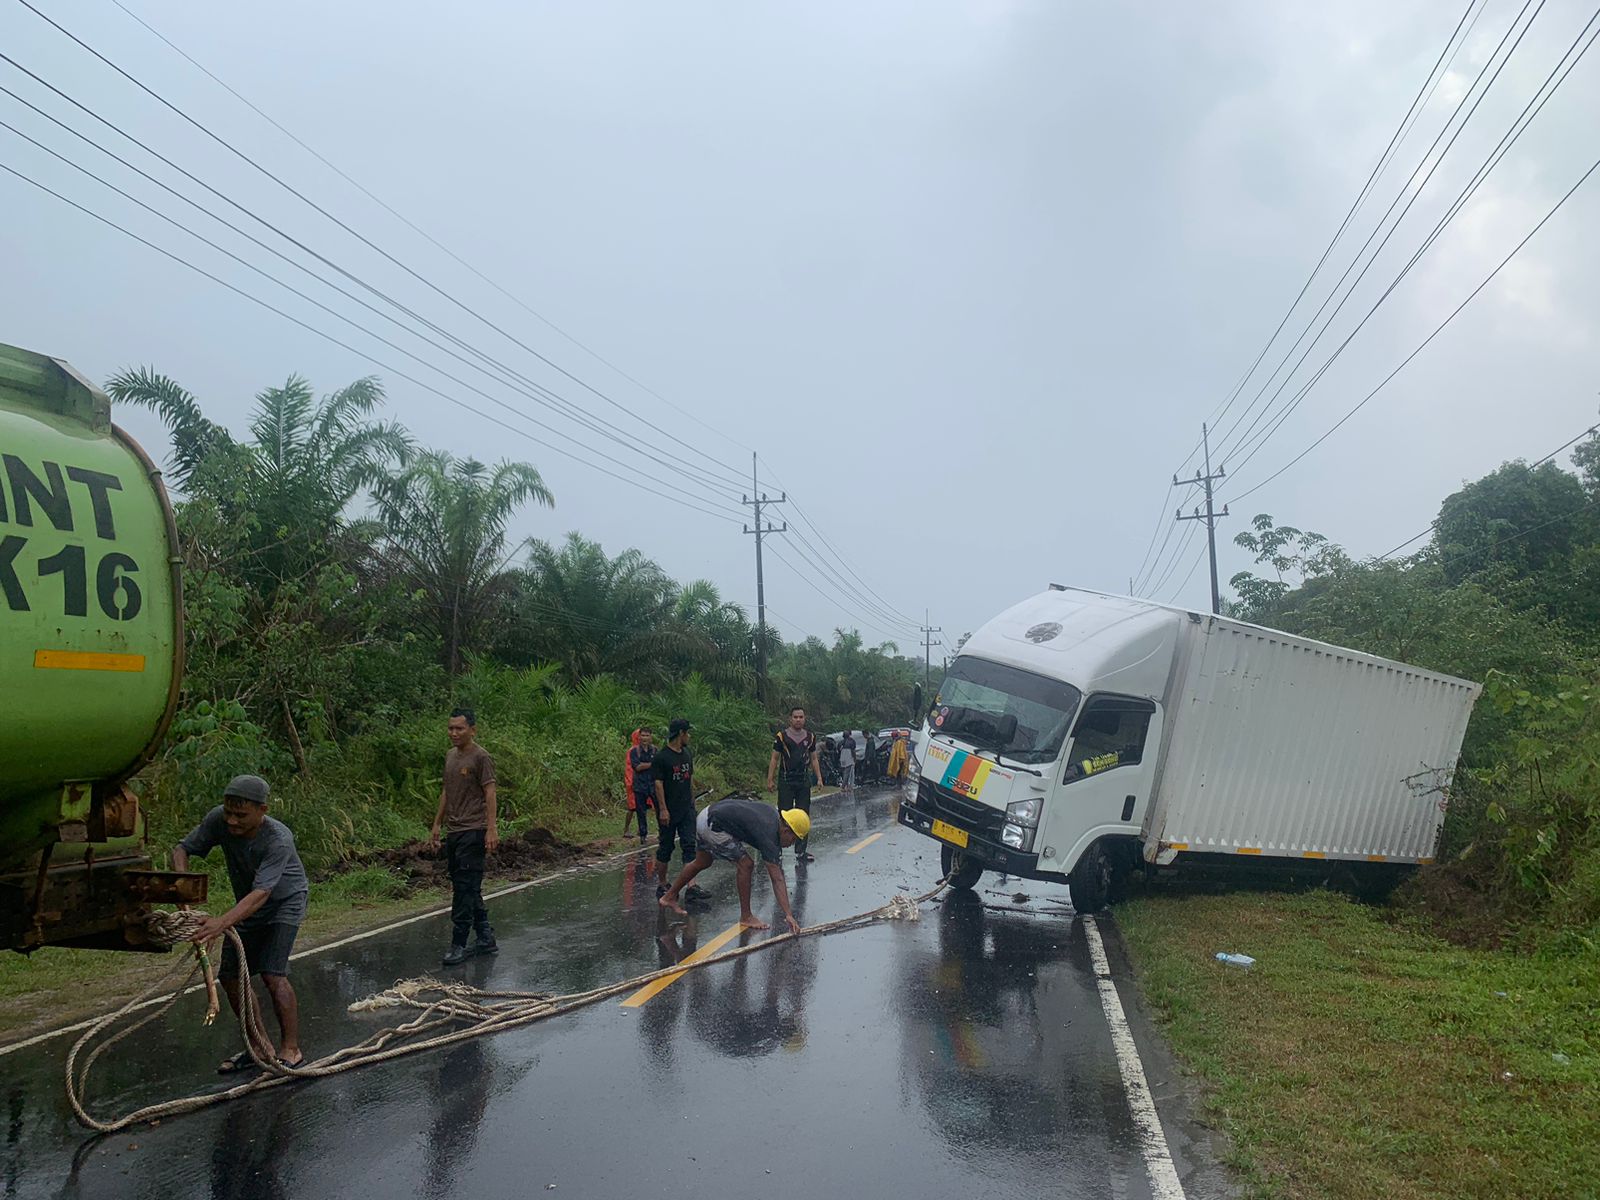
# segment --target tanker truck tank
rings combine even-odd
[[[111,422],[109,398],[62,361],[0,344],[0,946],[26,951],[44,944],[143,949],[144,915],[150,903],[202,899],[204,876],[149,871],[143,814],[126,782],[158,748],[173,714],[182,675],[181,569],[174,518],[159,472],[141,448]]]

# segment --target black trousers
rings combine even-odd
[[[781,778],[778,782],[778,793],[777,807],[781,811],[796,807],[809,815],[811,802],[811,789],[809,775],[806,779],[796,780]],[[795,845],[796,853],[803,856],[806,852],[807,839],[797,839]]]
[[[650,795],[642,793],[635,793],[634,798],[637,829],[642,840],[648,832],[648,815],[653,809],[653,799]]]
[[[452,907],[452,940],[454,945],[465,946],[474,930],[480,943],[491,943],[495,940],[482,894],[486,855],[485,844],[486,831],[480,829],[447,833],[445,840],[447,864],[453,888]]]

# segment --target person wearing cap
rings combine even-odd
[[[797,934],[801,928],[793,912],[781,865],[781,849],[795,844],[809,835],[810,815],[801,809],[779,810],[757,801],[731,796],[707,806],[697,820],[697,851],[692,862],[687,863],[671,888],[660,897],[660,906],[687,915],[678,898],[698,874],[719,860],[735,863],[741,927],[764,931],[770,926],[753,915],[751,898],[754,862],[745,846],[754,846],[761,855],[789,931]]]
[[[245,949],[244,987],[259,974],[270,997],[282,1037],[276,1052],[258,1019],[249,1034],[258,1056],[294,1068],[305,1061],[299,1038],[297,998],[288,978],[290,957],[299,927],[306,917],[309,883],[289,827],[268,815],[270,788],[265,780],[252,774],[233,778],[224,791],[222,805],[212,809],[172,852],[173,870],[188,871],[190,856],[203,857],[220,845],[236,902],[224,915],[207,917],[190,940],[205,943],[235,928]],[[219,975],[235,1014],[241,1009],[241,971],[232,939],[225,940]],[[217,1070],[225,1074],[249,1068],[253,1061],[247,1049],[223,1061]]]
[[[679,848],[681,861],[687,866],[696,856],[696,822],[693,781],[694,760],[690,742],[691,722],[679,716],[668,723],[668,743],[656,752],[652,765],[659,832],[659,840],[656,854],[658,899],[667,891],[669,867],[675,841]]]

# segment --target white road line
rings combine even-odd
[[[1116,988],[1095,918],[1085,914],[1083,921],[1102,1007],[1109,1025],[1117,1061],[1155,1200],[1184,1200],[1184,1193],[1177,1175],[1137,1049]]]
[[[291,955],[293,961],[324,953],[426,920],[451,913],[450,907],[442,907],[337,940],[306,949]],[[605,866],[617,861],[637,855],[641,850],[633,849],[595,862],[582,864],[552,874],[521,882],[485,895],[485,901],[502,897],[570,875]],[[0,1046],[1,1057],[62,1036],[88,1029],[107,1014],[39,1034],[20,1041]],[[147,1000],[135,1007],[135,1011],[161,1004],[172,998],[173,993],[166,993]],[[203,984],[196,984],[183,989],[183,996],[203,989]]]

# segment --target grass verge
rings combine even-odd
[[[1252,1198],[1560,1198],[1600,1196],[1600,961],[1594,957],[1542,958],[1459,948],[1330,892],[1300,894],[1160,895],[1137,898],[1116,911],[1142,987],[1183,1063],[1207,1082],[1209,1114],[1232,1140],[1232,1161]],[[1248,971],[1221,965],[1212,956],[1220,950],[1252,955],[1258,962]]]
[[[12,1041],[115,1008],[173,969],[173,954],[141,954],[116,951],[75,950],[47,947],[30,955],[0,954],[0,1042]],[[395,873],[378,868],[366,868],[313,884],[308,917],[295,948],[301,949],[449,902],[447,893],[437,888],[411,888]],[[211,911],[221,913],[233,904],[225,874],[219,889],[213,880]]]

